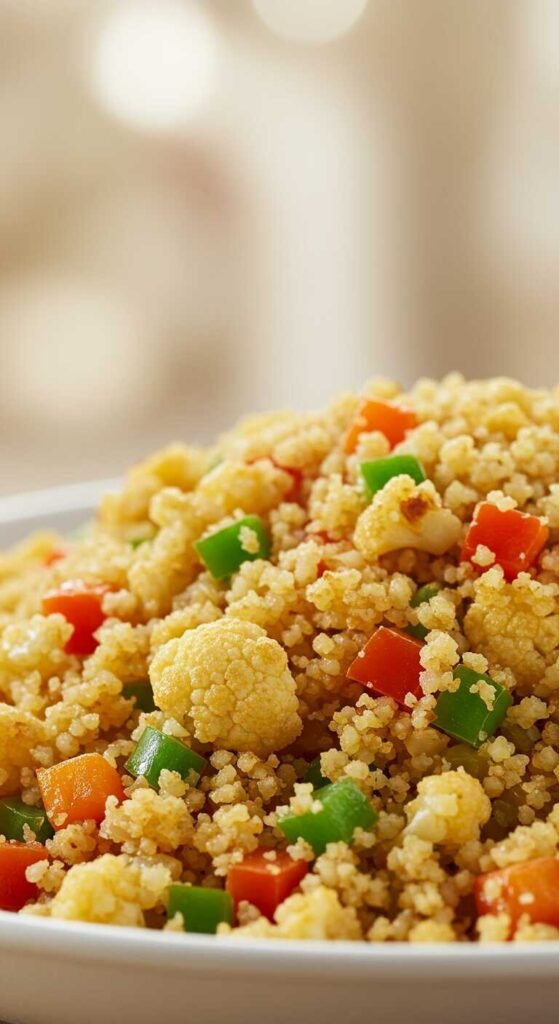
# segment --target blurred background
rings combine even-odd
[[[357,387],[370,375],[393,375],[403,382],[457,368],[470,375],[505,374],[542,384],[559,381],[559,2],[552,0],[0,0],[0,492],[8,492],[118,473],[133,459],[171,439],[207,440],[248,409],[317,406],[342,387]]]

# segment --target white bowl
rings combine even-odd
[[[12,1024],[233,1024],[358,1024],[365,1021],[377,1024],[524,1024],[532,1018],[539,1024],[555,1024],[559,1015],[559,943],[488,947],[450,946],[368,945],[364,943],[264,942],[171,934],[84,924],[55,922],[0,912],[0,1017]],[[0,548],[42,525],[70,530],[91,515],[98,495],[109,482],[76,486],[0,500]]]

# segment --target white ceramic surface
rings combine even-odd
[[[480,947],[472,946],[374,946],[361,943],[262,943],[44,921],[0,912],[0,1018],[13,1024],[229,1024],[377,1024],[525,1024],[532,1019],[539,1024],[554,1024],[559,1018],[559,943],[524,946]],[[42,525],[72,529],[89,516],[103,482],[0,500],[0,548]]]

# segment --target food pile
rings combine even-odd
[[[424,379],[406,394],[389,381],[371,382],[360,395],[345,394],[317,414],[276,413],[249,418],[207,450],[174,444],[131,470],[120,493],[105,496],[95,519],[72,537],[38,534],[0,558],[0,908],[51,918],[235,936],[420,942],[559,939],[559,391],[529,390],[506,378],[471,383],[454,374],[439,383]]]

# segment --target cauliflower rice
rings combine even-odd
[[[381,431],[360,432],[355,450],[347,454],[343,442],[363,396],[344,394],[318,414],[271,413],[246,420],[208,451],[174,444],[131,470],[120,493],[107,495],[79,539],[37,534],[0,559],[0,797],[17,796],[30,807],[41,805],[41,771],[84,754],[100,754],[120,775],[123,795],[108,795],[101,818],[58,818],[45,856],[26,869],[34,890],[21,912],[60,919],[181,930],[185,921],[166,912],[170,886],[179,883],[222,889],[232,868],[260,849],[272,865],[279,850],[308,865],[305,876],[268,919],[245,899],[238,904],[233,924],[220,924],[218,934],[232,936],[426,942],[559,939],[559,927],[526,914],[477,913],[473,896],[476,877],[544,857],[557,858],[559,845],[559,391],[528,390],[508,378],[470,383],[455,374],[438,383],[424,379],[404,395],[393,382],[372,381],[362,395],[407,407],[418,421],[392,449]],[[279,825],[285,816],[312,813],[321,794],[304,778],[315,760],[326,784],[350,779],[379,817],[317,855],[303,837],[289,844]],[[380,626],[402,632],[422,625],[420,692],[402,704],[346,677],[347,670]],[[461,547],[479,503],[530,513],[549,528],[548,540],[532,564],[509,580],[489,547],[480,544],[470,560],[460,560]],[[469,750],[435,725],[437,697],[456,690],[454,671],[459,664],[480,675],[475,691],[491,711],[494,692],[485,675],[509,692],[512,702],[497,731]],[[129,774],[124,766],[148,726],[184,743],[209,762],[198,781],[164,768],[155,787]],[[71,653],[72,626],[62,613],[44,614],[44,595],[76,579],[86,587],[101,586],[103,617],[90,654]],[[239,540],[247,558],[230,577],[217,580],[201,561],[194,543],[248,515],[261,517],[272,544],[269,558],[258,558],[257,535],[244,526]],[[400,453],[417,457],[427,478],[421,482],[397,474],[370,499],[361,483],[360,463]],[[138,711],[125,687],[149,679],[156,710]],[[419,586],[438,584],[429,601],[411,604]]]

